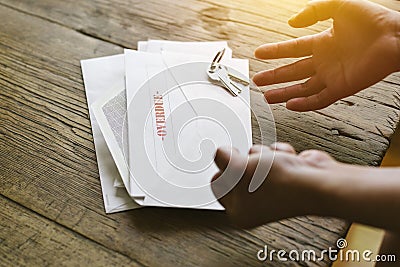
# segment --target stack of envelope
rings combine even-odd
[[[248,78],[248,60],[232,58],[232,51],[225,42],[181,42],[150,40],[138,43],[138,51],[125,49],[123,54],[81,61],[82,70],[90,116],[106,213],[112,213],[147,206],[172,207],[220,210],[224,209],[218,202],[211,189],[210,180],[218,170],[213,160],[216,149],[221,146],[233,146],[246,154],[252,142],[249,86],[243,86],[239,96],[233,96],[217,81],[208,77],[207,70],[216,54],[225,48],[224,55],[220,63],[236,74]]]

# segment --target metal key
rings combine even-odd
[[[219,66],[217,70],[216,70],[218,77],[220,81],[224,86],[225,88],[229,90],[232,95],[236,96],[241,93],[241,88],[232,82],[231,79],[230,79],[227,71],[226,68]]]
[[[208,76],[209,76],[212,80],[220,82],[233,96],[237,96],[241,92],[241,88],[234,84],[229,77],[226,68],[221,67],[221,65],[218,65],[213,68],[211,64],[207,71]]]
[[[240,77],[234,74],[228,72],[228,76],[233,80],[238,82],[244,85],[244,86],[248,86],[250,84],[248,79]],[[224,66],[223,66],[223,67],[227,68]]]
[[[213,80],[221,82],[224,87],[234,96],[236,96],[240,93],[242,89],[239,86],[232,82],[231,77],[236,80],[245,85],[249,85],[249,82],[238,76],[230,74],[225,66],[221,65],[220,62],[224,54],[225,50],[225,48],[217,53],[207,70],[207,73],[209,77]]]

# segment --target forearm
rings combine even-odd
[[[379,168],[352,166],[346,165],[343,169],[335,174],[337,180],[332,183],[332,189],[328,195],[326,202],[331,209],[329,215],[331,215],[349,220],[378,227],[397,232],[400,232],[400,168]]]

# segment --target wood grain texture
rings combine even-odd
[[[254,48],[260,44],[314,33],[327,27],[330,23],[322,23],[306,29],[292,29],[285,23],[288,17],[303,6],[304,1],[226,1],[179,1],[89,0],[83,1],[19,0],[0,0],[0,115],[0,201],[2,213],[0,220],[0,262],[4,265],[58,265],[120,265],[171,266],[252,266],[260,265],[256,258],[256,252],[266,244],[272,249],[313,249],[320,251],[334,245],[337,238],[344,235],[348,225],[339,219],[306,217],[284,220],[248,231],[232,229],[223,213],[218,212],[151,208],[110,215],[104,213],[92,136],[79,62],[82,59],[121,53],[122,47],[135,48],[137,41],[150,38],[189,41],[220,40],[228,39],[236,57],[250,58]],[[279,141],[290,141],[299,151],[314,148],[325,150],[341,161],[375,166],[380,163],[399,119],[399,75],[395,74],[369,89],[318,112],[300,113],[290,112],[281,105],[272,105]],[[267,132],[271,124],[264,115],[262,95],[258,92],[252,92],[252,107]],[[284,60],[263,62],[251,59],[251,73],[290,61]],[[295,264],[324,266],[328,263],[327,259],[321,263],[303,262]],[[382,1],[393,8],[400,7],[396,1]],[[254,142],[259,143],[261,139],[255,127]],[[28,241],[25,251],[17,248]],[[53,239],[65,246],[54,246]],[[269,266],[281,266],[278,261]],[[49,253],[35,253],[35,249]],[[80,253],[87,250],[87,256]]]
[[[79,265],[94,265],[111,266],[120,265],[139,266],[134,261],[99,244],[77,234],[37,214],[35,214],[20,205],[0,196],[0,203],[2,210],[0,217],[0,225],[1,229],[0,236],[1,266],[33,266],[60,265],[78,266]]]

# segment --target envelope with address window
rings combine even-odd
[[[138,42],[139,51],[125,50],[123,55],[83,61],[82,66],[88,98],[89,110],[95,115],[91,117],[93,129],[105,205],[107,213],[115,212],[143,206],[154,206],[211,209],[223,209],[211,191],[210,180],[217,170],[213,160],[216,148],[225,145],[237,147],[241,152],[246,153],[251,145],[250,96],[248,86],[243,86],[241,93],[235,98],[219,84],[209,78],[206,71],[213,57],[223,47],[226,51],[221,63],[237,76],[248,78],[248,60],[232,59],[230,50],[225,42],[188,43],[165,41]],[[104,139],[110,156],[100,151],[103,146]],[[94,93],[99,96],[95,99],[88,96]],[[104,160],[111,164],[100,165]],[[102,137],[97,133],[100,127]],[[115,162],[113,167],[109,158]],[[118,176],[114,170],[118,169]]]

